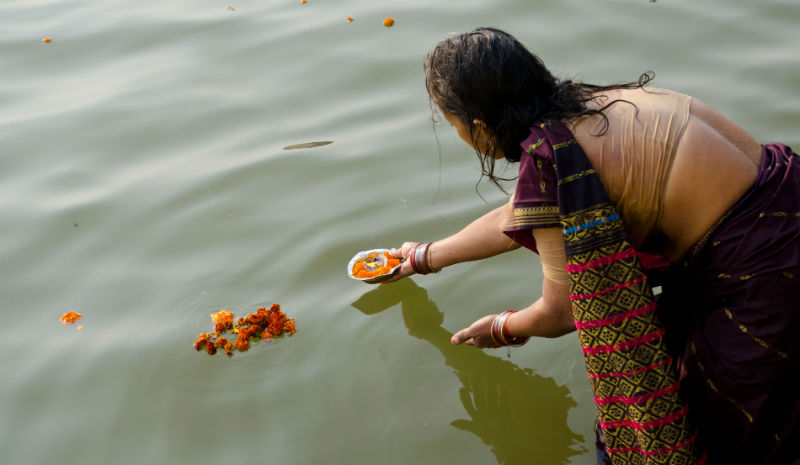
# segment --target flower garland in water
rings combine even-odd
[[[250,339],[270,340],[274,337],[279,337],[285,334],[292,335],[296,332],[295,320],[287,317],[280,309],[280,305],[276,303],[271,306],[269,310],[261,308],[245,317],[240,317],[234,326],[234,313],[224,310],[211,314],[212,321],[215,325],[215,330],[213,334],[202,332],[194,342],[194,349],[198,351],[205,349],[210,356],[216,354],[218,348],[223,349],[228,356],[232,356],[234,348],[243,353],[250,349]],[[236,334],[236,340],[232,342],[221,335],[229,331]]]

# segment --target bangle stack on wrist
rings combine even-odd
[[[491,336],[494,342],[500,346],[520,346],[524,344],[528,341],[529,337],[514,337],[509,334],[507,325],[507,321],[511,314],[516,313],[516,310],[507,310],[496,317],[492,324],[491,331]]]
[[[418,274],[424,275],[441,271],[442,270],[433,268],[431,261],[431,253],[430,251],[432,243],[421,243],[416,245],[411,249],[411,253],[409,255],[409,259],[413,270]]]

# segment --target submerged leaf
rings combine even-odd
[[[331,144],[334,141],[318,141],[314,142],[310,142],[291,145],[282,148],[285,150],[290,150],[301,149],[312,148]]]

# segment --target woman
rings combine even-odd
[[[612,463],[785,463],[797,458],[797,419],[800,414],[797,328],[800,311],[800,158],[783,144],[760,145],[751,135],[703,101],[676,92],[646,87],[653,75],[645,73],[636,83],[602,86],[555,79],[539,60],[514,38],[497,29],[481,28],[440,42],[426,58],[426,83],[431,100],[464,141],[477,152],[485,175],[497,184],[493,163],[501,159],[520,164],[516,190],[510,202],[484,215],[454,235],[431,243],[407,242],[391,253],[406,259],[394,280],[416,273],[426,274],[456,263],[490,257],[524,245],[540,254],[544,277],[541,297],[526,309],[485,316],[453,336],[452,343],[488,347],[523,344],[531,336],[558,337],[577,329],[598,411],[599,434]],[[651,292],[655,284],[664,289],[657,300]]]

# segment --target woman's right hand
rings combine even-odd
[[[382,283],[390,283],[411,275],[416,274],[411,265],[410,255],[416,245],[421,244],[417,242],[404,242],[400,248],[391,248],[389,252],[391,256],[403,259],[400,269],[389,279]]]

